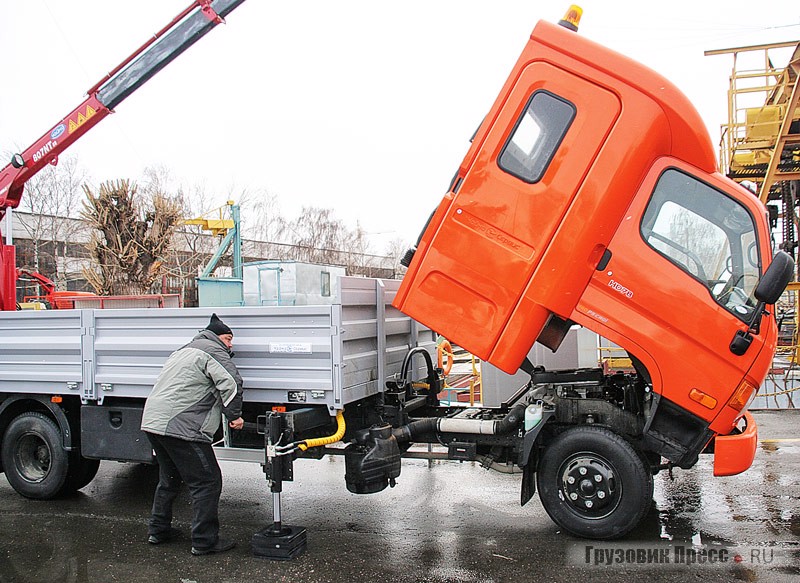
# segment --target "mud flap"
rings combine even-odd
[[[532,454],[527,465],[523,467],[523,474],[521,490],[521,506],[524,506],[533,497],[536,492],[536,483],[535,479],[536,469],[536,456]]]

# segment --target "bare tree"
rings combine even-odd
[[[350,260],[358,254],[368,252],[369,245],[364,232],[359,226],[354,230],[349,229],[342,220],[334,217],[333,210],[315,207],[303,207],[301,214],[298,218],[285,224],[280,234],[282,239],[290,242],[297,247],[294,259],[314,263],[322,263],[347,265]]]
[[[84,275],[97,292],[104,295],[135,294],[148,293],[162,271],[164,261],[169,253],[173,235],[177,224],[181,219],[181,202],[162,193],[154,192],[145,203],[137,195],[137,186],[126,180],[102,183],[96,194],[89,186],[83,186],[87,199],[84,203],[83,218],[94,229],[88,247],[94,267],[84,270]]]
[[[67,289],[67,272],[68,242],[74,241],[81,227],[80,223],[76,221],[63,220],[62,217],[77,217],[80,211],[81,184],[85,179],[85,172],[79,167],[76,157],[60,156],[58,165],[48,165],[27,182],[24,195],[21,200],[20,209],[30,214],[18,215],[18,224],[27,230],[32,242],[32,257],[28,264],[23,266],[45,274],[53,280],[60,289]]]
[[[392,262],[392,266],[396,275],[404,274],[407,268],[400,263],[406,252],[411,246],[408,242],[400,238],[393,238],[388,244],[384,252],[384,253]]]
[[[261,191],[252,196],[248,196],[242,203],[243,216],[247,217],[247,223],[243,233],[249,238],[261,241],[272,242],[281,242],[281,235],[287,231],[286,227],[287,223],[286,219],[282,216],[277,197],[265,191]]]
[[[270,220],[269,230],[260,230],[261,236],[268,236],[270,241],[246,241],[252,256],[267,257],[273,259],[301,261],[311,263],[344,266],[350,275],[358,275],[384,277],[393,277],[397,272],[392,263],[392,259],[371,253],[370,244],[367,234],[359,223],[354,229],[348,227],[342,220],[335,217],[333,208],[303,207],[300,216],[292,220],[286,220],[279,214],[274,200],[270,197],[264,199],[259,209],[270,214],[266,217],[262,216],[257,224],[263,229],[265,225],[264,219]]]
[[[357,223],[355,230],[349,231],[344,243],[345,247],[339,247],[344,253],[344,263],[348,268],[348,273],[352,275],[374,276],[373,268],[375,267],[374,255],[370,254],[370,244],[365,232],[359,223]]]
[[[195,185],[190,188],[176,184],[167,168],[163,166],[155,166],[146,168],[144,178],[140,191],[149,198],[160,193],[173,193],[169,196],[180,205],[180,219],[177,223],[169,251],[162,266],[162,273],[166,278],[167,288],[180,293],[188,304],[194,303],[194,299],[188,289],[194,288],[193,280],[201,271],[218,247],[220,240],[204,230],[200,225],[186,225],[186,220],[207,216],[211,207],[220,205],[220,196],[210,193],[203,184]]]

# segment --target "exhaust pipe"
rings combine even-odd
[[[519,427],[523,423],[526,406],[524,403],[519,403],[511,409],[503,419],[497,420],[490,420],[455,418],[431,418],[414,421],[406,425],[396,428],[392,432],[398,442],[411,442],[432,437],[438,434],[450,433],[484,435],[504,435]]]

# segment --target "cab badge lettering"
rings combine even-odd
[[[595,319],[603,323],[608,323],[609,319],[606,317],[590,309],[586,309],[586,314]]]
[[[608,286],[617,292],[625,296],[630,299],[634,298],[633,297],[633,292],[613,279],[609,281]]]

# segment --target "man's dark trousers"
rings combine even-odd
[[[210,443],[193,442],[156,434],[146,433],[156,454],[159,467],[159,482],[155,493],[148,535],[162,535],[169,531],[172,518],[172,506],[182,483],[186,483],[191,496],[193,510],[192,533],[192,547],[199,549],[206,549],[216,545],[219,529],[218,506],[222,488],[222,474]]]

